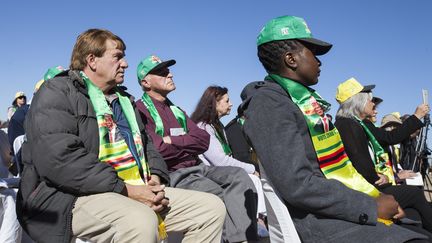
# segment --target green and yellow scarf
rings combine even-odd
[[[374,197],[378,197],[380,193],[376,188],[365,180],[356,170],[353,166],[345,151],[339,132],[327,118],[324,113],[329,110],[330,104],[321,98],[315,91],[289,79],[277,75],[271,74],[266,77],[266,80],[272,80],[278,83],[290,96],[292,100],[301,110],[307,123],[320,168],[327,179],[335,179],[341,182],[349,188],[359,191]]]
[[[374,156],[373,161],[375,165],[375,170],[376,172],[387,176],[389,180],[389,181],[392,185],[396,185],[394,174],[391,163],[389,157],[389,156],[384,150],[375,137],[362,120],[357,117],[354,118],[360,123],[366,134],[371,145]]]
[[[143,145],[139,128],[136,120],[135,113],[129,98],[123,95],[115,87],[115,92],[119,100],[120,105],[128,123],[132,133],[135,146],[140,160],[136,161],[127,144],[124,138],[116,139],[116,125],[113,119],[113,113],[109,106],[103,93],[85,74],[84,72],[80,72],[82,78],[87,88],[90,99],[96,114],[99,130],[99,161],[110,164],[116,170],[117,174],[125,183],[133,185],[146,185],[149,180],[151,175],[149,167],[145,158]],[[160,239],[166,238],[165,224],[158,214],[159,222],[159,235]]]

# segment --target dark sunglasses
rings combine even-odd
[[[171,71],[167,68],[162,68],[154,70],[153,70],[150,72],[148,73],[151,74],[164,77],[168,76],[168,75],[170,72]]]

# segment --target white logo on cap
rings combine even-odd
[[[162,62],[159,57],[152,55],[151,58],[152,63],[161,63]]]
[[[288,35],[289,33],[289,28],[287,27],[285,27],[281,29],[282,36],[283,35]]]
[[[310,34],[311,32],[307,24],[305,24],[307,23],[303,21],[302,23],[303,23],[305,27],[305,31]]]

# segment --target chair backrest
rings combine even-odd
[[[275,243],[282,243],[286,242],[293,243],[301,243],[301,241],[296,230],[293,222],[289,212],[280,195],[276,189],[268,179],[264,169],[259,161],[258,161],[265,200],[267,211],[267,216],[269,231],[270,238],[270,242]]]
[[[13,147],[15,155],[16,156],[18,156],[18,150],[19,152],[21,148],[23,143],[24,143],[26,139],[25,134],[23,135],[19,135],[21,136],[16,137],[13,143]],[[16,160],[15,162],[16,162],[18,174],[17,177],[20,177],[21,170],[20,165],[21,161]],[[21,159],[20,157],[19,160]]]
[[[71,241],[71,243],[93,243],[90,241],[86,240],[74,237],[73,237]]]

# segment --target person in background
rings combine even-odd
[[[406,139],[401,142],[401,159],[400,163],[402,167],[402,168],[416,172],[424,172],[423,170],[427,169],[427,166],[420,166],[421,162],[420,164],[418,160],[417,147],[417,142],[421,129],[419,129],[410,134],[409,138]],[[409,114],[404,114],[406,115],[401,116],[401,121],[404,122],[412,118]]]
[[[405,144],[405,143],[409,144],[409,138],[418,133],[423,126],[421,119],[426,115],[429,109],[427,105],[423,104],[418,105],[413,115],[409,115],[402,121],[397,117],[389,115],[388,118],[392,118],[394,120],[400,121],[401,124],[389,123],[395,125],[393,129],[378,127],[375,123],[378,112],[377,105],[381,103],[383,100],[377,97],[372,97],[372,103],[374,104],[373,109],[370,116],[366,117],[363,121],[364,125],[368,128],[380,145],[387,151],[389,147],[400,143]],[[394,161],[393,160],[402,165],[403,170],[400,175],[402,178],[406,178],[406,176],[413,176],[412,171],[416,171],[409,167],[404,167],[404,159],[408,158],[401,155],[402,159],[395,158],[395,159],[390,158],[390,161]],[[392,164],[397,170],[399,168],[394,164]],[[415,158],[415,155],[411,157]],[[393,171],[399,173],[395,170]]]
[[[375,124],[377,122],[377,118],[378,110],[377,112],[378,105],[382,103],[384,101],[380,98],[378,97],[374,97],[373,96],[372,101],[375,105],[374,108],[374,114],[371,116],[367,118],[367,119],[371,121],[372,124]]]
[[[387,153],[385,153],[375,134],[365,123],[372,123],[366,118],[372,116],[376,113],[373,108],[375,104],[372,101],[372,90],[376,85],[370,85],[362,86],[355,78],[351,78],[338,85],[336,99],[340,105],[336,115],[336,120],[335,124],[339,132],[347,154],[356,170],[372,185],[374,185],[380,192],[393,195],[403,210],[413,208],[420,214],[423,228],[402,224],[403,226],[429,236],[432,242],[432,208],[426,200],[422,190],[414,186],[400,185],[395,185],[394,173]],[[419,113],[424,115],[429,111],[429,106],[421,106]],[[381,128],[377,128],[373,124],[369,127],[381,131]]]
[[[401,143],[390,145],[387,146],[383,145],[384,150],[389,154],[389,157],[392,164],[394,172],[396,172],[395,177],[396,175],[396,180],[398,184],[404,183],[405,179],[416,177],[416,173],[411,170],[405,170],[400,166],[401,158]],[[387,131],[392,131],[399,128],[403,124],[400,118],[400,114],[398,112],[394,112],[383,116],[381,123],[381,128]]]
[[[6,133],[0,129],[0,242],[5,242],[10,243],[21,242],[22,234],[22,229],[17,219],[17,216],[15,210],[15,205],[16,193],[14,187],[15,185],[11,185],[11,181],[9,181],[9,173],[8,168],[12,160],[10,147],[8,143],[8,139]]]
[[[255,165],[255,170],[259,172],[259,167],[257,158],[255,152],[246,139],[243,132],[243,124],[245,119],[243,110],[240,104],[237,109],[237,116],[230,121],[225,127],[228,142],[232,150],[232,156],[237,160],[251,164]],[[246,98],[246,95],[251,91],[255,90],[255,86],[266,84],[262,81],[258,81],[251,85],[247,85],[240,94],[240,97],[243,102]]]
[[[24,125],[26,115],[30,107],[31,101],[29,104],[25,104],[17,109],[14,114],[11,118],[8,125],[8,134],[9,142],[13,152],[14,156],[14,161],[10,169],[13,175],[17,175],[22,172],[21,152],[20,148],[24,140],[22,136],[25,134]],[[66,70],[62,66],[57,66],[48,69],[45,74],[43,79],[42,79],[36,83],[33,95],[34,96],[44,81],[52,78]],[[19,140],[16,139],[19,138]]]
[[[263,191],[260,177],[253,164],[242,162],[232,157],[232,152],[230,144],[228,142],[224,127],[220,119],[230,113],[233,104],[230,101],[227,88],[216,86],[209,86],[204,92],[190,118],[202,129],[209,133],[210,137],[209,149],[198,157],[207,165],[214,166],[230,166],[242,168],[246,171],[254,184],[258,194],[257,214],[258,224],[258,235],[262,237],[267,237],[268,235],[265,224],[265,219],[266,211]]]
[[[12,106],[8,107],[7,116],[7,120],[9,121],[15,112],[18,108],[27,104],[27,99],[25,93],[21,91],[20,91],[16,93],[14,99],[12,103]]]

